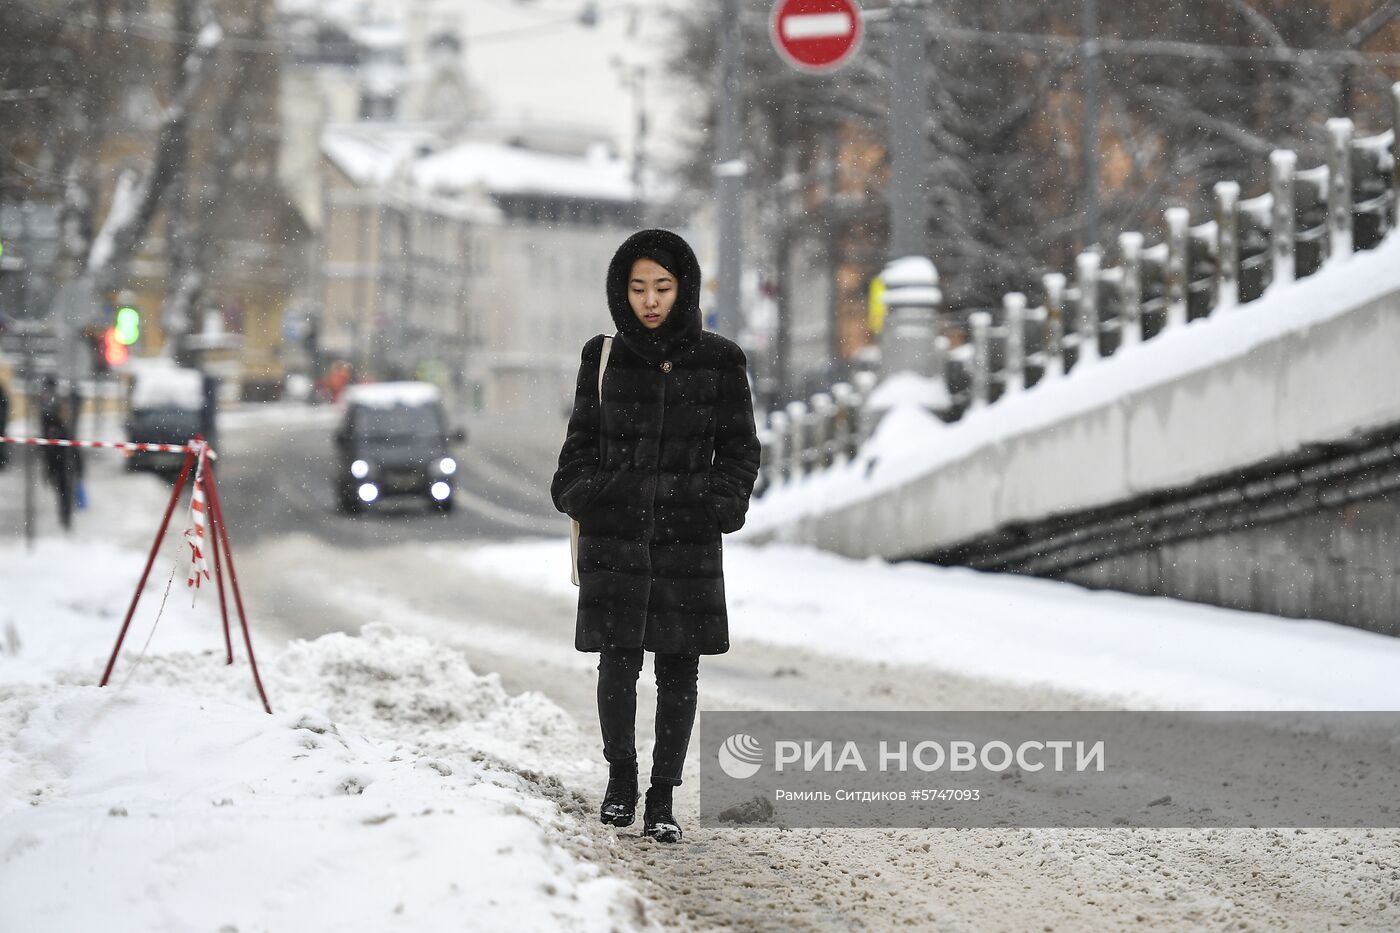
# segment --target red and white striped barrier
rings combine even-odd
[[[147,443],[73,440],[30,437],[20,437],[0,436],[0,443],[5,443],[35,446],[49,446],[106,449],[147,452],[169,452],[173,453],[194,452],[195,447],[193,442],[179,445]],[[205,454],[211,459],[218,459],[213,449],[208,449]]]
[[[191,527],[184,532],[187,543],[191,549],[191,566],[187,586],[198,589],[203,581],[211,578],[204,555],[204,547],[206,528],[206,501],[204,488],[206,460],[209,452],[205,443],[201,441],[195,441],[198,448],[196,455],[197,463],[193,480],[190,509]]]
[[[214,567],[213,581],[218,591],[228,665],[234,662],[223,576],[226,565],[255,686],[266,712],[272,713],[258,670],[222,510],[212,461],[219,459],[200,434],[185,444],[162,444],[0,436],[0,442],[39,447],[73,447],[131,451],[185,453],[184,461],[141,576],[100,682],[105,687],[109,681],[161,543],[187,480],[193,476],[190,510],[191,527],[184,534],[191,551],[191,565],[187,585],[197,591],[210,574],[204,548],[207,539],[210,544]]]

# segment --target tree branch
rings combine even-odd
[[[1174,122],[1208,130],[1234,143],[1242,149],[1253,154],[1267,156],[1275,147],[1274,143],[1247,130],[1237,124],[1210,114],[1196,107],[1182,95],[1165,89],[1141,85],[1126,87],[1127,93],[1145,102],[1162,108],[1163,115]]]
[[[1400,0],[1387,0],[1379,6],[1350,29],[1342,36],[1341,44],[1343,48],[1357,49],[1373,36],[1384,28],[1400,14]]]
[[[120,270],[137,250],[175,173],[179,171],[187,157],[188,146],[187,135],[192,106],[207,73],[206,65],[222,42],[222,32],[212,19],[202,30],[179,70],[184,79],[163,114],[152,158],[140,173],[127,172],[120,181],[110,209],[90,247],[82,272],[99,293],[110,289]]]
[[[1229,6],[1238,13],[1276,49],[1294,51],[1276,25],[1265,15],[1246,0],[1228,0]],[[1329,77],[1325,71],[1309,67],[1310,81],[1314,91],[1321,100],[1333,100],[1334,95],[1328,81]]]
[[[226,183],[234,166],[246,149],[251,133],[247,120],[239,113],[249,70],[249,57],[244,55],[238,58],[233,73],[225,84],[216,122],[218,132],[211,163],[207,171],[209,182],[201,188],[199,219],[191,223],[187,204],[180,213],[171,235],[172,277],[176,283],[163,308],[163,324],[168,334],[181,334],[189,332],[191,315],[198,305],[208,280],[209,251],[212,219],[225,195]]]

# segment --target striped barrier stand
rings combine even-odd
[[[90,441],[31,437],[0,436],[0,443],[41,447],[60,447],[159,452],[184,452],[185,458],[139,581],[100,683],[107,686],[156,557],[183,489],[193,470],[191,506],[191,529],[185,533],[191,551],[191,572],[186,585],[196,588],[209,576],[202,548],[207,520],[214,567],[214,582],[218,591],[228,665],[233,663],[232,645],[222,567],[226,564],[254,682],[266,713],[272,713],[258,670],[218,492],[213,463],[218,457],[199,434],[189,442],[177,445],[127,442]]]

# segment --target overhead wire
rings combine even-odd
[[[185,32],[136,18],[120,24],[105,21],[91,13],[66,16],[38,7],[30,0],[12,0],[31,14],[89,30],[131,35],[170,44],[192,42],[197,38],[198,32]],[[510,40],[529,37],[568,27],[591,28],[580,22],[578,14],[565,18],[465,36],[461,40],[467,44]],[[300,50],[297,43],[281,39],[260,39],[235,35],[226,35],[222,44],[226,48],[242,51],[276,53]],[[636,4],[620,3],[596,9],[598,15],[632,8]]]
[[[1347,49],[1281,48],[1261,46],[1231,46],[1179,40],[1104,38],[1094,40],[1102,53],[1129,56],[1177,57],[1210,60],[1255,61],[1285,64],[1350,66],[1359,65],[1400,66],[1400,53],[1380,52]],[[1035,51],[1073,52],[1085,43],[1078,37],[1044,33],[958,28],[939,21],[932,24],[931,38]],[[193,41],[198,35],[134,19],[124,24],[107,23],[90,13],[65,16],[36,7],[32,0],[14,0],[19,6],[34,14],[67,23],[172,43]],[[589,28],[574,14],[569,17],[462,37],[465,44],[522,39],[567,27]],[[224,40],[224,47],[248,51],[277,52],[294,51],[297,45],[286,40],[252,38],[228,34]],[[626,10],[665,13],[680,12],[677,8],[661,5],[653,7],[633,2],[623,2],[596,8],[597,15]],[[538,8],[533,13],[558,12]]]
[[[1112,54],[1181,57],[1211,60],[1256,61],[1289,64],[1333,64],[1341,66],[1373,64],[1400,65],[1400,53],[1366,52],[1360,50],[1231,46],[1175,40],[1148,40],[1102,37],[1094,41],[1099,51]],[[931,34],[934,39],[951,39],[996,46],[1035,50],[1072,52],[1086,43],[1077,37],[1050,34],[960,29],[939,25]]]

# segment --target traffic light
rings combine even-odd
[[[106,330],[103,337],[104,351],[104,358],[109,367],[120,366],[126,362],[129,354],[126,343],[122,340],[117,327],[113,327]]]
[[[136,343],[140,337],[140,312],[134,307],[130,305],[124,305],[116,311],[114,331],[116,340],[125,347]]]

